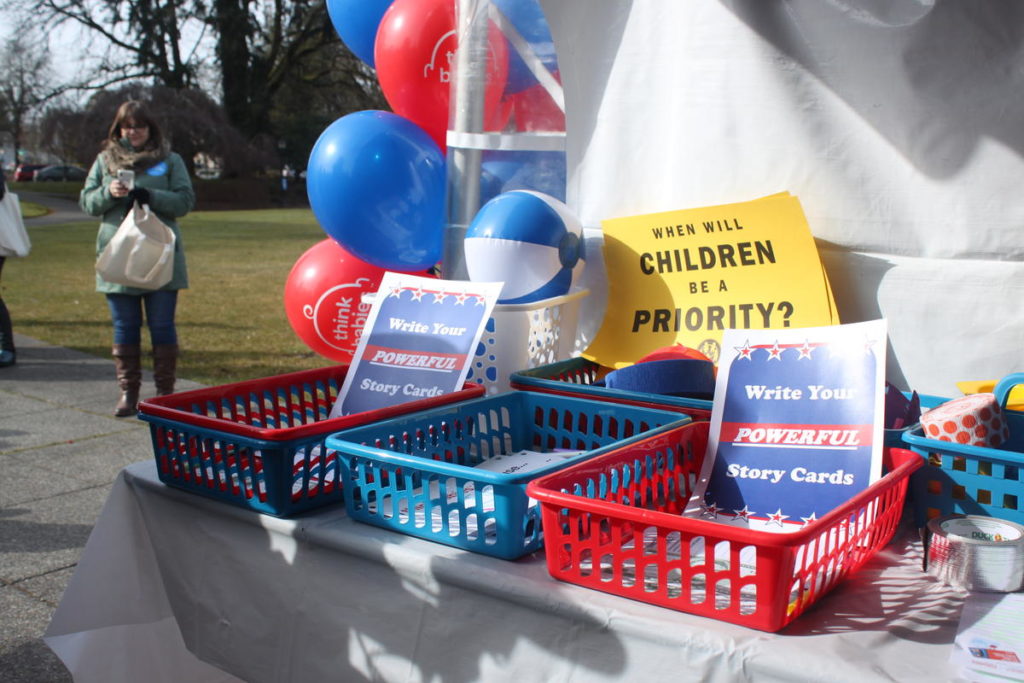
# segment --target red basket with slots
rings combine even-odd
[[[328,417],[349,369],[345,364],[171,394],[142,401],[139,406],[139,418],[149,423],[159,479],[168,485],[255,511],[285,517],[341,500],[343,489],[337,455],[324,447],[327,435],[340,430],[481,396],[485,390],[481,385],[467,383],[462,390],[445,395],[398,404],[390,407],[341,417]]]
[[[555,579],[672,609],[771,632],[784,628],[890,541],[900,520],[910,474],[923,464],[920,456],[903,449],[887,449],[885,459],[888,474],[838,508],[792,533],[769,533],[681,516],[698,477],[707,442],[709,422],[694,422],[627,445],[574,466],[531,481],[526,494],[540,502],[548,571]]]

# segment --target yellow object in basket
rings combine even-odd
[[[957,382],[957,387],[966,395],[980,393],[989,393],[994,391],[997,380],[984,380],[982,381],[965,381]],[[1018,385],[1011,390],[1007,400],[1007,409],[1020,411],[1024,412],[1024,385]]]

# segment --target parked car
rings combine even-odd
[[[217,168],[205,167],[196,167],[195,174],[197,178],[205,180],[212,180],[219,179],[221,175],[221,170]]]
[[[27,182],[32,181],[35,171],[45,168],[45,165],[41,164],[18,164],[11,179],[15,182]]]
[[[62,165],[51,165],[36,171],[34,177],[34,181],[84,181],[87,175],[87,170],[76,166]]]

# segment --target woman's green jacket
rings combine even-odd
[[[136,171],[135,186],[147,189],[150,195],[150,209],[175,232],[176,239],[173,278],[162,289],[174,290],[188,288],[188,278],[183,239],[175,219],[185,215],[194,207],[195,195],[185,164],[178,154],[172,152],[163,160],[143,171]],[[102,217],[96,241],[96,252],[97,258],[121,224],[128,207],[129,198],[113,198],[108,188],[115,177],[109,170],[101,153],[92,165],[80,195],[79,203],[82,210],[91,215]],[[106,281],[96,274],[96,291],[103,293],[145,294],[147,290],[134,288]]]

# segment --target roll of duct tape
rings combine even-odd
[[[933,519],[928,522],[927,570],[929,574],[950,585],[972,591],[991,592],[1015,592],[1024,588],[1024,526],[1006,520],[972,515],[951,515]]]
[[[948,401],[923,414],[920,419],[924,433],[928,438],[967,445],[996,448],[1010,437],[1007,422],[994,394],[990,393],[981,393],[962,397]]]

